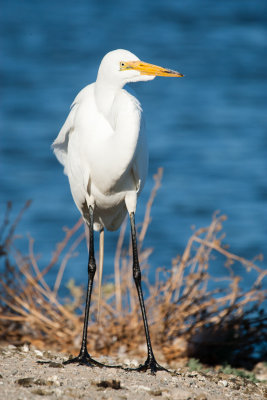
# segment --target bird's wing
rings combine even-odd
[[[64,166],[64,173],[68,176],[67,165],[67,158],[69,139],[70,135],[74,129],[75,117],[80,104],[90,89],[90,85],[88,85],[78,93],[78,94],[71,105],[69,114],[58,135],[52,145],[52,149],[54,150],[55,155],[60,163]]]
[[[56,156],[58,160],[64,167],[64,173],[67,174],[67,152],[68,148],[69,136],[71,133],[74,127],[74,121],[76,112],[78,107],[78,103],[74,101],[74,103],[72,104],[70,112],[56,139],[55,140],[52,145],[52,147]]]
[[[79,119],[79,114],[80,110],[84,111],[86,108],[85,104],[88,98],[90,99],[93,91],[93,85],[89,85],[79,92],[71,106],[70,112],[55,141],[53,142],[52,147],[57,158],[64,167],[64,172],[68,177],[73,198],[79,210],[83,215],[83,207],[88,191],[88,187],[90,180],[90,171],[88,163],[85,163],[82,157],[81,150],[83,146],[80,141],[79,133],[80,133],[79,129],[77,126],[77,119]],[[90,123],[86,128],[86,133],[90,135]]]
[[[137,193],[140,193],[145,183],[148,167],[148,154],[147,143],[145,133],[145,126],[143,117],[141,115],[140,131],[135,157],[132,166],[132,170],[136,188]]]

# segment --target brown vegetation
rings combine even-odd
[[[163,353],[168,363],[184,357],[195,356],[208,363],[229,362],[235,364],[251,359],[254,348],[267,342],[267,314],[261,308],[267,294],[267,290],[261,287],[267,271],[255,264],[260,260],[249,261],[230,252],[223,244],[222,224],[226,216],[215,214],[209,226],[194,231],[182,255],[175,258],[168,269],[156,269],[154,283],[148,281],[148,259],[152,250],[144,248],[144,240],[150,221],[150,212],[153,201],[160,184],[162,173],[161,168],[155,176],[155,185],[148,202],[143,222],[138,232],[140,259],[142,267],[147,306],[152,338],[156,351]],[[49,264],[41,270],[33,251],[33,239],[29,240],[29,253],[26,257],[16,249],[14,242],[14,232],[24,209],[11,226],[9,222],[10,205],[8,205],[4,221],[0,233],[0,258],[3,263],[0,285],[0,340],[18,345],[27,342],[34,344],[38,347],[53,348],[68,352],[76,352],[80,345],[83,318],[77,311],[83,308],[85,289],[69,283],[70,297],[63,304],[59,299],[58,293],[64,270],[78,245],[84,237],[81,219],[70,229],[65,229],[65,239],[58,244]],[[125,352],[134,355],[144,355],[144,339],[142,322],[131,270],[131,251],[130,240],[126,249],[122,246],[125,240],[126,222],[121,229],[116,251],[114,266],[114,281],[104,285],[100,321],[96,321],[97,309],[97,294],[94,290],[89,329],[89,350],[94,354],[113,354]],[[234,272],[237,262],[243,269],[242,276],[248,275],[252,284],[246,291],[241,287],[242,279]],[[53,287],[49,287],[46,281],[46,276],[52,268],[58,268],[57,276]],[[225,278],[215,278],[213,271],[215,263],[221,263],[225,268]]]

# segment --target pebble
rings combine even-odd
[[[57,389],[54,389],[52,393],[56,395],[56,397],[61,398],[62,398],[63,394],[63,390],[59,388],[55,388]]]
[[[160,390],[150,390],[150,394],[153,396],[161,396],[162,395],[162,391]]]
[[[22,351],[26,353],[29,352],[29,348],[28,344],[25,343],[21,348],[21,352]]]
[[[207,400],[207,396],[203,393],[201,393],[194,398],[196,400]]]
[[[197,380],[198,378],[198,381],[202,382],[206,381],[206,377],[199,375],[201,376],[198,376]]]
[[[39,378],[35,380],[34,383],[34,384],[42,386],[47,386],[49,383],[49,385],[51,384],[44,379],[40,378]]]
[[[110,380],[102,380],[99,382],[94,383],[97,387],[102,388],[111,388],[117,390],[121,389],[121,382],[119,380],[115,380],[114,379]]]
[[[25,387],[29,387],[33,386],[34,382],[34,378],[32,377],[28,377],[26,378],[22,378],[15,381],[15,382],[21,386]]]
[[[31,391],[33,392],[31,393],[36,394],[40,396],[44,396],[52,394],[51,393],[50,391],[42,389],[43,388],[38,388]]]
[[[225,387],[229,386],[228,385],[228,382],[225,380],[220,380],[218,383]]]
[[[38,356],[43,357],[43,352],[39,350],[35,349],[37,350],[34,350],[34,353]]]
[[[130,360],[127,358],[125,358],[123,363],[126,365],[134,368],[139,367],[140,363],[136,360],[134,360],[136,359]]]
[[[64,365],[61,363],[59,363],[51,361],[51,362],[48,363],[48,366],[52,368],[64,368]]]
[[[6,347],[10,350],[14,350],[17,349],[16,346],[15,346],[11,344],[10,344]]]
[[[54,375],[47,378],[47,380],[48,382],[54,384],[56,386],[60,386],[60,382],[58,376],[56,375]]]

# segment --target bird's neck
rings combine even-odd
[[[115,98],[121,87],[113,85],[111,83],[103,81],[98,81],[97,79],[95,86],[95,93],[96,103],[99,111],[108,119],[109,119],[112,108],[113,103]]]

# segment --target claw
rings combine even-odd
[[[101,367],[105,367],[105,365],[101,363],[98,362],[90,357],[82,355],[81,357],[80,355],[76,357],[63,362],[64,365],[70,364],[74,364],[76,363],[80,365],[85,365],[89,367],[93,367],[97,366],[103,368]]]
[[[150,370],[151,374],[154,375],[155,375],[157,371],[162,371],[171,372],[159,364],[158,363],[154,357],[149,358],[149,356],[143,365],[142,363],[139,367],[135,368],[126,368],[127,371],[130,371],[145,372],[149,370]]]
[[[121,368],[120,366],[112,365],[106,365],[99,362],[95,360],[91,357],[87,351],[86,352],[82,352],[76,357],[63,362],[64,365],[76,363],[79,365],[84,365],[90,367],[97,367],[101,368],[105,367],[108,368]]]

